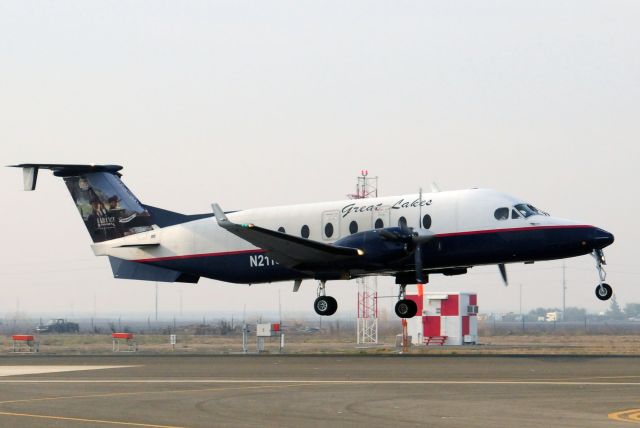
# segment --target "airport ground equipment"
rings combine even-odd
[[[428,292],[426,293],[407,294],[407,298],[413,301],[417,306],[419,315],[408,320],[408,329],[414,345],[455,345],[474,344],[478,342],[477,323],[478,306],[477,301],[477,294],[466,292]]]
[[[243,353],[248,353],[248,336],[250,332],[250,329],[248,324],[243,324],[242,333],[242,345]]]
[[[113,332],[112,335],[112,352],[137,352],[138,348],[138,344],[134,339],[134,334],[126,332]],[[122,349],[120,348],[123,344]]]
[[[79,323],[69,322],[63,319],[50,319],[47,324],[42,324],[36,327],[36,332],[41,333],[79,333]]]
[[[17,353],[35,353],[39,352],[39,341],[37,341],[33,335],[16,334],[12,336],[12,352]]]
[[[279,351],[282,352],[284,345],[284,334],[281,330],[281,323],[258,323],[256,326],[257,348],[257,352],[264,352],[264,341],[265,337],[278,337],[279,341]]]

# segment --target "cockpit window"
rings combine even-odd
[[[506,207],[495,209],[494,216],[497,220],[507,220],[509,217],[510,209]]]
[[[520,219],[522,218],[518,212],[514,209],[512,209],[511,212],[511,218],[514,219]]]
[[[517,204],[519,205],[515,205],[515,209],[524,217],[527,218],[534,215],[543,215],[547,216],[550,215],[546,213],[529,204]]]

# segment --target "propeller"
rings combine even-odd
[[[398,241],[405,243],[408,250],[413,252],[416,275],[416,281],[419,283],[424,283],[424,278],[422,272],[423,267],[422,258],[422,245],[433,239],[436,235],[429,230],[423,229],[414,230],[413,228],[409,227],[403,222],[399,224],[398,228],[381,229],[377,231],[384,239]]]
[[[419,242],[416,246],[414,254],[414,258],[416,275],[416,281],[421,284],[424,284],[424,279],[422,269],[421,243],[420,245]]]
[[[393,228],[381,229],[377,232],[385,239],[398,241],[406,243],[408,249],[412,250],[414,257],[414,262],[416,274],[416,281],[419,283],[424,283],[422,255],[422,245],[435,238],[435,234],[431,231],[421,227],[422,217],[420,208],[418,222],[420,226],[416,229],[407,226],[406,222],[399,222],[398,228]],[[420,202],[422,199],[422,189],[420,189]]]
[[[508,286],[508,281],[506,268],[504,263],[499,263],[498,266],[502,279],[504,283],[505,287]]]

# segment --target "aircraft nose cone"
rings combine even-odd
[[[598,228],[594,228],[593,237],[591,241],[594,249],[602,249],[610,245],[614,242],[614,235],[602,229]]]

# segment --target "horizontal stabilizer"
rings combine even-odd
[[[109,260],[112,268],[114,278],[123,279],[131,279],[162,282],[198,283],[199,276],[192,275],[177,271],[121,259],[115,257],[109,256]]]
[[[124,168],[119,165],[101,165],[79,164],[52,164],[24,163],[26,164],[11,165],[11,167],[23,168],[25,172],[25,184],[27,171],[34,171],[33,188],[27,189],[25,185],[25,190],[34,190],[38,169],[44,169],[51,170],[55,176],[60,177],[76,176],[93,173],[104,172],[116,174]]]
[[[238,224],[231,222],[217,204],[212,204],[213,210],[218,224],[223,228],[233,234],[268,252],[270,256],[284,266],[299,269],[313,269],[334,266],[354,259],[365,254],[361,249],[331,245],[267,229],[250,224]]]

